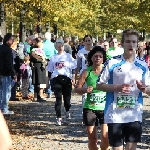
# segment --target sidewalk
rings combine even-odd
[[[10,102],[10,109],[15,111],[15,115],[5,117],[7,121],[12,137],[13,141],[13,145],[11,150],[87,150],[87,136],[85,128],[82,124],[81,105],[81,96],[72,96],[72,109],[71,107],[72,118],[69,124],[65,123],[61,126],[56,126],[55,123],[56,119],[54,107],[54,103],[55,99],[53,98],[49,99],[49,101],[45,103],[27,102]],[[142,145],[140,142],[138,145],[138,150],[145,150],[150,148],[150,110],[149,99],[145,99],[144,113],[143,118],[143,128]],[[98,131],[99,135],[100,137],[100,131]],[[63,108],[62,111],[63,113]]]

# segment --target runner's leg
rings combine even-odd
[[[123,132],[124,132],[125,138],[125,142],[127,143],[126,146],[126,150],[136,150],[137,144],[139,142],[141,142],[142,126],[142,123],[138,121],[134,122],[126,123],[126,125]]]
[[[89,140],[88,145],[89,150],[98,150],[97,143],[97,139],[98,141],[97,136],[97,127],[95,126],[87,126],[88,140]]]
[[[108,150],[109,145],[108,134],[108,128],[107,124],[101,124],[100,129],[101,127],[101,141],[100,146],[101,150]]]
[[[83,111],[83,118],[87,129],[88,137],[88,146],[89,150],[98,150],[97,143],[98,138],[97,137],[97,129],[98,121],[97,119],[94,111],[89,109],[84,108]]]
[[[137,143],[129,143],[129,141],[126,145],[126,146],[125,150],[136,150],[137,146]]]
[[[113,150],[123,150],[124,135],[123,133],[124,123],[109,123],[108,126],[108,133],[109,143],[111,147],[112,145]]]

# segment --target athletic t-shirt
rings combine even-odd
[[[124,53],[124,49],[119,47],[115,48],[117,49],[111,48],[109,48],[106,52],[108,58],[111,58],[115,56],[122,55]]]
[[[88,51],[84,48],[82,49],[79,51],[78,50],[77,57],[77,66],[80,70],[80,74],[81,74],[83,70],[87,69],[87,58],[89,51]]]
[[[76,62],[75,60],[72,56],[71,54],[64,52],[64,53],[60,55],[56,54],[52,56],[48,64],[47,69],[48,71],[52,73],[51,78],[57,77],[59,75],[64,75],[70,78],[71,80],[72,78],[72,70],[76,68],[77,64],[76,66]]]
[[[132,63],[126,62],[123,56],[124,55],[120,55],[108,60],[105,64],[103,70],[99,76],[98,80],[97,81],[98,84],[104,83],[113,84],[122,84],[126,83],[127,84],[131,84],[132,86],[130,89],[130,94],[127,95],[122,93],[114,92],[108,92],[106,93],[106,97],[105,116],[105,122],[108,123],[125,123],[138,121],[142,122],[142,109],[143,101],[142,92],[138,89],[136,84],[136,80],[140,81],[144,81],[145,85],[150,85],[150,77],[148,67],[144,59],[135,58],[134,62]]]
[[[87,108],[93,110],[104,110],[105,106],[106,98],[106,92],[101,91],[96,89],[96,83],[98,76],[98,75],[93,73],[92,68],[91,66],[87,68],[87,75],[86,82],[87,86],[92,86],[93,88],[93,89],[92,93],[87,93],[87,96],[84,102],[84,108]]]

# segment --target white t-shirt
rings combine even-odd
[[[77,57],[77,66],[79,67],[80,65],[80,70],[81,68],[80,73],[81,74],[83,70],[87,69],[87,58],[89,51],[88,51],[84,48],[82,49],[79,51],[78,50]]]
[[[116,47],[116,49],[115,50],[111,50],[114,48],[109,48],[107,52],[109,56],[114,57],[115,56],[122,55],[124,53],[124,49],[121,47]]]
[[[144,59],[135,58],[134,62],[132,63],[126,62],[123,56],[124,55],[120,55],[108,60],[105,64],[103,70],[99,76],[98,80],[97,81],[98,84],[104,83],[113,84],[122,84],[127,83],[125,84],[130,84],[133,86],[129,89],[131,90],[129,95],[131,94],[135,99],[135,103],[132,108],[126,108],[128,107],[121,108],[117,107],[117,98],[120,93],[117,92],[107,92],[106,96],[105,115],[105,122],[108,123],[125,123],[138,121],[142,122],[142,111],[143,101],[142,92],[138,89],[136,84],[136,80],[140,81],[144,81],[145,85],[150,85],[150,79],[148,67]],[[124,94],[121,93],[123,96]]]
[[[48,64],[47,69],[48,71],[52,73],[51,79],[52,78],[57,77],[59,75],[64,75],[70,78],[71,80],[72,78],[72,70],[76,68],[77,64],[76,66],[76,62],[75,60],[72,56],[71,54],[64,52],[64,53],[60,55],[56,54],[52,56]]]

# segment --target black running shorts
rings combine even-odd
[[[118,147],[123,145],[124,141],[127,143],[127,142],[136,143],[141,142],[142,127],[142,123],[138,121],[134,122],[126,123],[112,123],[108,124],[108,132],[109,144],[113,147]]]
[[[104,111],[96,110],[92,110],[85,108],[83,108],[83,118],[85,126],[98,126],[98,122],[101,124],[99,125],[104,124]]]

